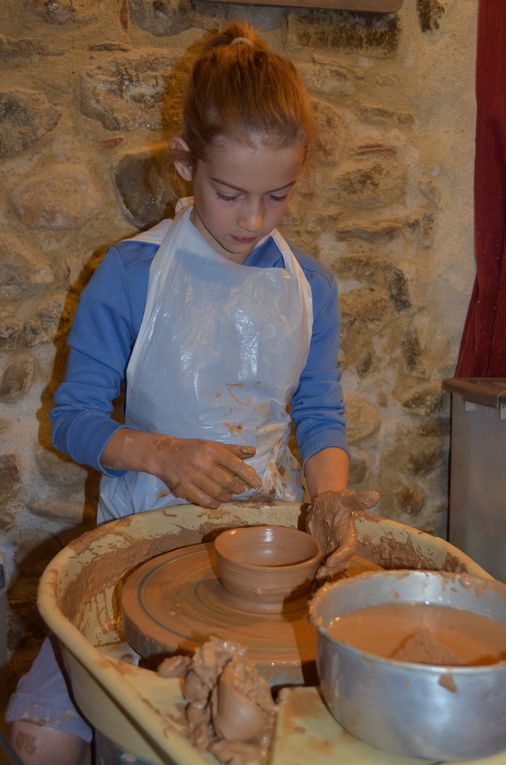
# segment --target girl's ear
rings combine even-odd
[[[172,137],[170,144],[172,150],[178,153],[188,153],[188,161],[181,159],[174,160],[174,167],[183,180],[191,182],[193,173],[192,170],[192,164],[189,158],[191,155],[190,149],[182,137]]]

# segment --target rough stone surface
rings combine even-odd
[[[172,216],[177,199],[176,194],[169,184],[170,170],[169,162],[167,157],[168,147],[165,145],[157,150],[147,149],[141,152],[126,155],[121,158],[114,170],[115,182],[127,216],[137,228],[145,228],[156,223],[166,217]]]
[[[444,401],[444,393],[442,390],[440,382],[435,382],[418,386],[414,389],[402,395],[401,400],[403,406],[410,411],[415,414],[427,416],[436,413],[442,408]]]
[[[372,49],[384,55],[392,54],[398,47],[400,28],[396,14],[352,13],[337,11],[326,11],[322,10],[309,13],[291,13],[288,18],[288,41],[298,45],[317,48],[324,47],[334,47],[342,49]]]
[[[446,8],[447,0],[439,1],[441,0],[417,0],[416,5],[422,31],[426,32],[439,29],[441,17],[444,15]]]
[[[65,307],[65,296],[61,294],[49,294],[41,298],[21,304],[12,304],[0,310],[0,350],[14,350],[28,348],[52,341],[69,330],[70,318]]]
[[[371,206],[382,206],[396,203],[404,192],[406,184],[406,169],[390,158],[386,161],[382,161],[378,158],[361,160],[357,159],[341,163],[335,178],[335,199],[338,206],[364,207],[370,209]]]
[[[28,148],[40,138],[51,131],[57,125],[62,112],[44,95],[31,90],[2,90],[0,94],[0,159],[12,156]]]
[[[7,367],[3,372],[0,379],[0,400],[6,402],[12,402],[16,401],[25,395],[30,389],[33,382],[35,371],[35,360],[33,356],[28,354],[19,354],[15,358]]]
[[[21,486],[21,478],[17,456],[12,453],[4,453],[0,455],[0,498],[4,501]]]
[[[9,37],[5,35],[0,35],[0,60],[7,61],[11,59],[22,58],[40,55],[50,55],[48,48],[43,44],[37,40],[28,38],[19,38]]]
[[[60,454],[45,448],[38,447],[35,451],[36,462],[41,474],[50,486],[54,485],[60,487],[70,487],[82,485],[89,471],[85,468],[73,462],[69,459]]]
[[[186,0],[129,0],[128,4],[129,10],[129,16],[132,22],[136,24],[143,29],[154,35],[159,36],[174,34],[188,28],[192,24],[191,20],[185,15],[185,11],[188,7]]]
[[[351,445],[367,438],[377,430],[380,424],[380,416],[377,407],[365,398],[358,394],[352,393],[345,396],[345,400],[348,422],[348,439]]]
[[[341,295],[341,311],[343,316],[351,316],[369,321],[382,320],[389,305],[389,298],[387,293],[378,288],[371,286],[363,287]]]
[[[346,255],[332,262],[331,267],[340,280],[358,280],[383,287],[387,290],[392,304],[396,311],[402,311],[410,307],[411,303],[409,296],[408,280],[402,270],[387,260],[379,258],[375,255],[358,253],[356,254]]]
[[[55,280],[55,276],[51,267],[43,262],[35,252],[31,252],[18,238],[5,234],[0,234],[0,299],[5,300],[10,300],[37,293],[51,285]]]
[[[49,521],[62,522],[67,526],[76,526],[83,523],[85,519],[85,508],[81,502],[75,500],[53,499],[39,499],[29,503],[28,508],[35,515]]]
[[[104,0],[27,0],[28,4],[35,13],[44,21],[59,25],[79,24],[89,22],[97,18],[103,7]]]
[[[163,103],[167,91],[169,75],[176,59],[162,54],[159,50],[144,50],[139,53],[125,54],[120,57],[106,57],[82,73],[81,90],[81,110],[84,115],[99,120],[108,130],[132,130],[142,127],[157,131],[164,126]]]
[[[43,173],[25,180],[11,192],[13,204],[20,219],[27,228],[75,230],[81,227],[99,212],[102,200],[95,183],[84,166],[69,164],[53,166]]]

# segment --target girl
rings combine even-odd
[[[291,410],[309,497],[346,490],[348,465],[340,374],[337,365],[339,329],[336,282],[328,270],[290,244],[276,231],[303,166],[315,127],[308,96],[291,62],[273,52],[247,25],[234,23],[208,42],[194,66],[184,101],[184,135],[171,142],[176,171],[193,186],[193,202],[180,205],[175,218],[112,248],[84,291],[69,340],[70,352],[66,377],[56,394],[53,414],[54,444],[78,462],[93,466],[103,472],[98,521],[177,503],[192,502],[211,509],[233,498],[304,499],[299,472],[288,447]],[[87,761],[92,731],[72,704],[48,641],[27,676],[21,679],[8,711],[14,745],[25,762],[69,765]],[[112,404],[125,384],[125,422],[111,419]]]

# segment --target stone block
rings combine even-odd
[[[438,29],[440,25],[440,20],[445,13],[448,0],[425,0],[416,0],[417,11],[421,28],[423,32],[429,32]]]
[[[100,211],[102,204],[102,198],[94,181],[84,166],[67,163],[59,165],[53,165],[43,172],[27,179],[10,191],[14,207],[22,223],[30,229],[74,230],[80,228]]]
[[[380,416],[377,407],[367,399],[359,394],[355,393],[350,393],[345,396],[345,403],[347,423],[347,434],[349,443],[354,444],[365,439],[373,434],[379,428],[380,422]]]
[[[415,388],[408,391],[403,391],[398,397],[403,407],[414,414],[429,416],[441,410],[444,404],[445,396],[440,382],[431,382],[429,383],[420,385]]]
[[[98,18],[103,12],[104,4],[105,0],[27,0],[34,13],[47,22],[58,25],[79,24],[87,23]]]
[[[30,389],[33,382],[35,370],[35,361],[34,357],[28,354],[18,354],[12,361],[3,372],[0,379],[0,400],[4,402],[13,402],[23,397]]]
[[[18,457],[15,453],[4,453],[0,455],[0,500],[5,503],[11,498],[16,495],[21,486],[21,478]]]
[[[114,169],[114,180],[128,218],[137,228],[145,228],[158,222],[166,217],[172,217],[177,199],[177,195],[170,183],[171,164],[168,158],[168,146],[164,145],[160,147],[125,155],[119,160]]]
[[[55,55],[54,52],[50,52],[47,47],[36,39],[11,37],[4,35],[0,35],[0,61],[8,61],[14,59],[30,58],[37,55]]]
[[[90,470],[75,463],[65,456],[55,451],[37,446],[35,450],[35,454],[37,465],[41,474],[50,486],[53,485],[59,487],[73,487],[76,489],[84,484]]]
[[[131,21],[148,32],[156,36],[173,35],[186,29],[192,25],[192,20],[188,17],[187,12],[189,5],[185,0],[128,0],[129,16]]]
[[[51,285],[55,279],[54,273],[51,267],[43,262],[41,258],[31,251],[18,239],[8,234],[0,234],[0,297],[4,300],[11,300],[32,295]]]
[[[400,35],[400,25],[397,14],[356,13],[334,10],[315,10],[310,14],[290,13],[288,17],[288,41],[293,44],[314,48],[331,48],[335,50],[364,50],[369,55],[375,52],[383,57],[394,54],[398,47]]]
[[[375,207],[391,205],[402,201],[405,194],[407,179],[407,168],[393,158],[385,160],[379,157],[372,159],[365,157],[349,159],[339,164],[337,171],[329,181],[329,188],[333,194],[335,204],[341,207]]]
[[[425,492],[419,486],[400,483],[393,490],[393,495],[397,503],[400,512],[412,517],[418,516],[424,508],[426,497]]]
[[[84,115],[99,120],[106,129],[113,130],[132,130],[143,127],[153,130],[159,130],[164,126],[163,104],[168,87],[169,74],[178,60],[177,55],[171,56],[164,55],[158,50],[143,49],[135,53],[126,53],[121,56],[108,56],[82,72],[81,79],[81,111]]]
[[[58,122],[61,116],[61,111],[53,105],[45,95],[32,90],[2,90],[0,94],[0,158],[10,157],[29,148],[40,138],[51,131]]]
[[[380,288],[372,286],[366,286],[347,292],[341,293],[340,302],[341,313],[344,317],[348,316],[369,321],[379,321],[385,318],[385,315],[390,304],[388,294]]]

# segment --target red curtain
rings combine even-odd
[[[456,377],[506,377],[506,0],[479,0],[476,87],[477,111],[474,200],[476,276],[464,329],[456,372]]]

